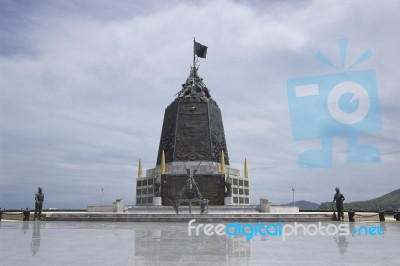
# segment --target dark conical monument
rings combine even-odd
[[[198,75],[194,56],[194,62],[189,75],[173,102],[166,108],[164,118],[160,141],[156,168],[146,170],[146,177],[141,177],[141,162],[137,182],[136,205],[174,205],[180,199],[189,193],[184,187],[188,180],[188,176],[192,176],[196,186],[197,193],[201,199],[207,201],[209,205],[224,205],[249,204],[249,183],[247,173],[247,163],[245,163],[244,177],[240,177],[240,171],[229,166],[229,156],[227,148],[221,112],[217,104],[212,98],[209,90]],[[194,41],[194,54],[204,58],[208,48]],[[192,189],[192,183],[188,189]]]
[[[161,136],[157,161],[157,165],[161,164],[162,149],[165,151],[165,162],[168,163],[178,161],[199,161],[220,162],[221,151],[225,152],[225,163],[229,165],[228,153],[227,150],[221,112],[216,102],[211,98],[210,93],[200,77],[198,77],[197,70],[192,68],[191,72],[182,89],[174,101],[166,108]]]

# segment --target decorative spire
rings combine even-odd
[[[207,50],[208,47],[197,42],[194,37],[193,43],[194,41],[193,52],[193,64],[191,67],[190,75],[187,79],[185,84],[182,84],[182,89],[177,93],[178,95],[177,99],[180,101],[194,101],[199,102],[197,101],[206,102],[212,100],[210,92],[206,86],[203,82],[203,79],[198,76],[198,72],[199,66],[196,66],[196,56],[197,54],[197,59],[202,58],[206,58]]]
[[[247,160],[245,157],[244,168],[244,177],[247,178],[249,177],[248,171],[248,167]]]
[[[165,158],[165,154],[164,150],[162,150],[161,165],[161,174],[166,174],[166,169]]]
[[[138,170],[138,178],[141,178],[142,176],[142,163],[141,159],[139,159]]]
[[[224,152],[225,151],[221,150],[220,166],[220,172],[221,174],[225,174],[225,163]]]
[[[191,70],[189,75],[184,84],[182,84],[182,89],[177,93],[178,95],[177,99],[184,100],[198,99],[196,100],[205,102],[211,100],[212,100],[209,89],[206,86],[203,82],[203,79],[199,77],[197,72],[198,68],[191,67]]]

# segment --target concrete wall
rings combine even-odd
[[[124,200],[122,199],[117,199],[114,203],[113,201],[113,205],[92,206],[87,206],[87,212],[124,212]]]
[[[271,205],[270,208],[270,212],[273,213],[298,213],[299,211],[299,207],[297,206],[275,206]]]
[[[116,212],[116,206],[112,205],[105,205],[101,206],[87,206],[87,212]]]
[[[261,198],[260,201],[260,212],[265,213],[298,213],[299,211],[299,207],[297,206],[277,206],[271,205],[271,203],[266,199]]]

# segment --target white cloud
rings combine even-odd
[[[105,186],[105,201],[110,203],[118,197],[124,197],[128,203],[133,203],[137,161],[141,157],[145,168],[151,168],[155,165],[164,111],[188,75],[191,62],[193,35],[200,42],[209,46],[208,57],[200,62],[200,73],[222,111],[231,163],[235,167],[242,169],[245,156],[249,160],[253,202],[258,202],[258,197],[267,197],[273,202],[283,203],[291,200],[291,187],[296,185],[297,197],[317,202],[328,200],[326,195],[339,183],[351,198],[368,199],[399,188],[396,178],[400,139],[397,124],[399,95],[397,91],[397,55],[400,38],[395,34],[399,19],[395,11],[399,4],[394,2],[354,1],[339,4],[335,1],[296,2],[298,1],[257,3],[249,2],[220,1],[189,3],[181,2],[152,4],[126,1],[116,8],[104,2],[94,7],[91,3],[81,7],[78,3],[41,5],[29,10],[16,4],[5,10],[0,29],[0,108],[1,140],[0,203],[6,207],[23,207],[32,205],[31,199],[37,185],[42,185],[49,195],[46,199],[52,207],[82,207],[100,201],[99,186]],[[343,148],[335,154],[336,160],[332,168],[323,170],[299,169],[296,163],[298,153],[310,147],[308,143],[296,142],[292,140],[285,83],[288,78],[331,73],[335,71],[313,58],[319,50],[338,63],[340,57],[337,42],[340,38],[349,38],[348,61],[352,61],[369,47],[375,55],[356,69],[373,68],[377,74],[383,125],[383,130],[361,139],[382,150],[382,163],[375,165],[346,165]]]

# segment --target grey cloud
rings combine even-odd
[[[137,162],[141,157],[145,168],[152,168],[155,164],[164,111],[187,78],[191,62],[193,37],[210,48],[207,59],[200,61],[200,73],[222,111],[232,167],[242,169],[245,156],[249,162],[252,202],[257,203],[259,197],[268,197],[272,202],[283,203],[291,201],[291,187],[296,186],[297,199],[307,199],[317,202],[324,201],[338,183],[355,199],[367,199],[399,188],[396,176],[399,145],[397,121],[399,95],[397,91],[396,56],[400,37],[392,34],[399,19],[395,11],[398,4],[391,2],[380,3],[359,1],[349,3],[297,1],[248,2],[244,1],[188,2],[125,2],[112,6],[109,1],[100,1],[97,5],[78,1],[44,1],[32,8],[11,1],[2,9],[0,38],[5,41],[0,44],[0,148],[0,206],[18,208],[32,205],[32,197],[38,185],[44,186],[48,207],[83,208],[87,205],[100,203],[100,187],[105,187],[104,202],[109,203],[119,197],[125,198],[129,205],[134,203]],[[384,155],[381,163],[376,165],[348,165],[345,160],[344,140],[340,139],[341,148],[335,151],[335,162],[331,169],[299,169],[296,161],[299,153],[310,147],[310,143],[292,140],[285,83],[288,78],[332,73],[336,72],[315,59],[316,51],[322,51],[336,62],[340,59],[337,40],[341,38],[349,38],[348,55],[349,62],[369,47],[375,55],[357,69],[374,68],[377,73],[382,116],[384,127],[381,131],[362,138],[365,142],[378,147]],[[317,147],[319,143],[317,139],[311,144]]]

